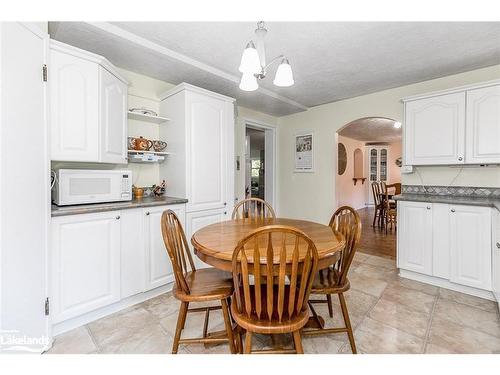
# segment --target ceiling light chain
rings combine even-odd
[[[283,55],[279,55],[266,64],[264,37],[266,36],[267,30],[263,21],[259,21],[255,30],[256,38],[256,43],[252,40],[247,44],[242,56],[239,70],[242,74],[241,82],[239,86],[241,90],[248,91],[253,91],[257,90],[258,86],[257,80],[263,80],[266,76],[267,68],[275,62],[280,61],[273,81],[274,85],[281,87],[288,87],[294,85],[293,75],[289,60]]]

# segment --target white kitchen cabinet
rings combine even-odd
[[[420,165],[463,164],[465,160],[465,124],[466,102],[465,91],[433,96],[426,98],[407,101],[405,105],[404,146],[404,165]]]
[[[161,217],[163,212],[168,209],[174,211],[179,218],[184,229],[185,227],[185,204],[178,204],[180,205],[160,206],[143,209],[144,231],[144,238],[146,262],[146,275],[145,290],[150,290],[166,284],[174,280],[172,265],[167,253],[163,239],[161,229]]]
[[[500,215],[499,211],[495,211],[494,220],[494,229],[492,239],[493,237],[492,256],[492,290],[499,304],[500,309]]]
[[[448,204],[437,203],[432,205],[432,222],[433,226],[432,231],[432,275],[438,277],[446,279],[450,279],[450,251],[451,247],[450,242],[450,208]]]
[[[183,83],[163,95],[160,105],[160,115],[170,118],[169,122],[160,127],[160,138],[169,140],[169,149],[172,153],[166,161],[160,165],[160,175],[168,179],[167,190],[167,195],[184,197],[188,199],[186,208],[187,212],[226,208],[231,210],[234,198],[234,99]]]
[[[389,178],[388,172],[389,150],[387,146],[369,145],[371,146],[366,146],[366,159],[367,163],[366,167],[368,172],[369,182],[366,187],[366,191],[367,201],[370,206],[374,204],[373,198],[373,194],[371,188],[371,183],[374,182],[381,182],[379,181],[387,182]]]
[[[51,309],[52,323],[57,323],[83,314],[118,301],[120,297],[120,212],[112,211],[101,213],[95,213],[57,217],[52,219],[52,247],[51,266],[52,270]]]
[[[427,275],[432,275],[432,232],[433,228],[432,213],[432,204],[419,202],[408,202],[398,202],[398,212],[397,263],[399,268],[416,272]]]
[[[500,85],[495,85],[467,91],[467,115],[466,138],[466,162],[474,164],[493,163],[500,163]]]
[[[125,298],[145,291],[146,269],[145,238],[144,233],[144,228],[143,208],[122,210],[119,215],[121,216],[121,279],[121,299]]]
[[[50,46],[50,60],[48,66],[48,76],[50,107],[50,118],[51,160],[64,161],[126,163],[127,121],[126,117],[127,107],[127,83],[110,63],[102,57],[80,49],[52,40]]]
[[[185,229],[187,238],[192,250],[192,246],[190,240],[193,234],[198,230],[206,226],[226,220],[230,220],[229,219],[228,215],[230,215],[226,209],[217,209],[213,210],[209,210],[193,212],[188,212],[186,215],[186,225]],[[193,252],[193,259],[197,268],[204,268],[209,266],[200,260]]]
[[[487,207],[466,206],[458,205],[450,205],[450,280],[455,283],[480,289],[491,290],[491,209]]]

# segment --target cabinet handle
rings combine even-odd
[[[458,160],[461,161],[463,160],[463,157],[459,157]]]
[[[146,212],[146,216],[149,216],[150,214],[150,212]]]
[[[429,210],[432,208],[429,206],[426,207],[428,211]]]
[[[225,210],[224,215],[227,215],[227,212]]]
[[[455,209],[451,209],[451,212],[454,213],[455,211]]]
[[[496,245],[497,248],[500,249],[500,242],[497,242]]]
[[[117,220],[121,219],[120,218],[120,215],[119,215],[114,218]]]
[[[224,202],[224,206],[228,205],[227,204],[227,202]]]

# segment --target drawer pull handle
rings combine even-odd
[[[496,245],[497,248],[500,249],[500,242],[497,242]]]
[[[224,215],[227,215],[227,212],[224,212]]]
[[[463,157],[459,157],[458,160],[461,161],[463,160]]]
[[[146,212],[146,216],[149,216],[150,214],[150,212]]]
[[[429,206],[426,207],[428,211],[429,210],[432,208]]]
[[[455,211],[455,209],[451,209],[451,212],[454,213]]]
[[[118,215],[118,217],[117,215],[115,219],[118,220],[120,219],[120,215]]]

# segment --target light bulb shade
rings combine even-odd
[[[243,73],[256,74],[260,73],[261,69],[260,61],[258,53],[253,42],[254,41],[250,41],[243,52],[241,62],[239,67],[239,71]]]
[[[251,73],[243,73],[240,83],[239,88],[244,91],[253,91],[257,90],[258,86],[257,80],[255,76]]]
[[[288,87],[293,85],[294,83],[292,71],[291,67],[288,60],[284,58],[278,67],[273,83],[277,86],[284,87]]]

